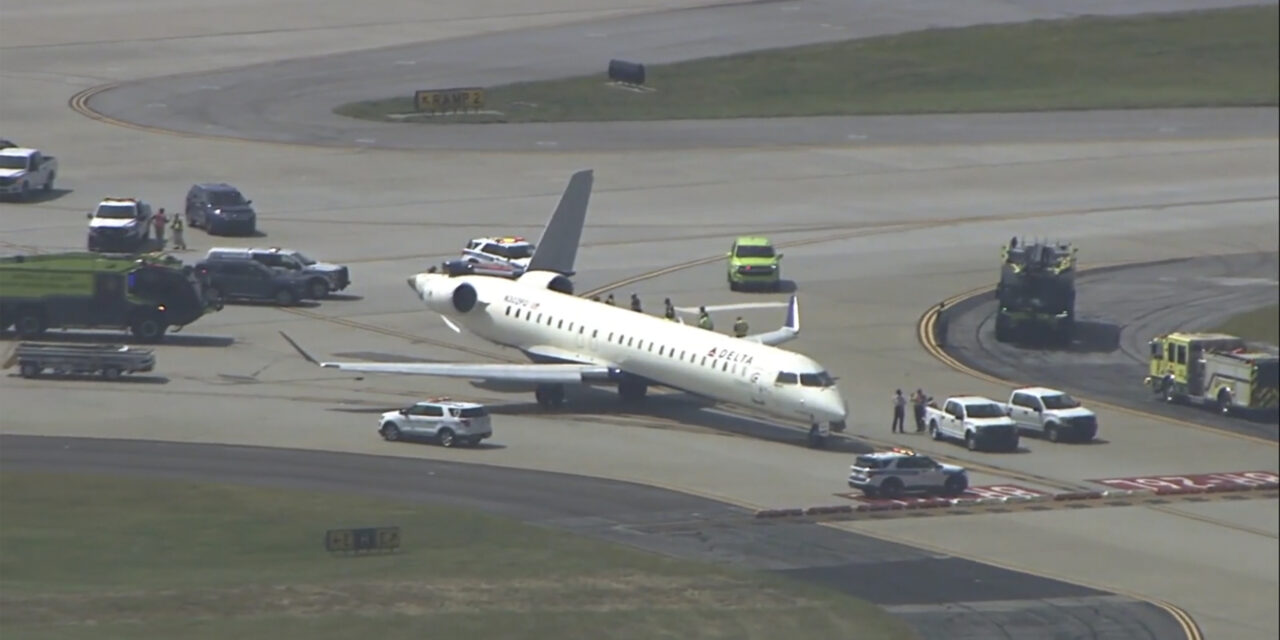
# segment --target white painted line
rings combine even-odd
[[[146,104],[146,108],[153,109],[160,109],[167,108],[167,104],[156,102]]]
[[[858,134],[848,134],[845,139],[852,140],[865,140],[869,136]]]
[[[354,142],[365,144],[371,144],[376,142],[376,139],[370,138],[358,138]]]
[[[705,307],[708,312],[762,308],[768,308],[787,307],[789,302],[779,302],[761,302],[715,305],[709,305]],[[681,313],[694,314],[699,312],[699,307],[675,307],[676,311]]]
[[[407,66],[416,65],[417,61],[413,60],[398,60],[394,62],[394,65]]]
[[[220,89],[220,86],[216,85],[200,85],[196,88],[199,90],[206,90],[211,91]]]
[[[553,147],[558,146],[558,142],[554,141],[536,141],[534,145],[541,147]]]

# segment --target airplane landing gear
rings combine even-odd
[[[623,378],[619,381],[618,388],[618,392],[624,402],[638,402],[644,399],[647,393],[647,384],[644,380],[628,376]]]
[[[815,423],[811,427],[808,434],[808,444],[810,448],[825,448],[827,437],[819,425]]]
[[[841,433],[845,431],[846,427],[846,421],[840,420],[838,421],[830,421],[829,426],[830,430],[837,433]]]
[[[564,386],[559,384],[539,384],[535,390],[535,397],[538,404],[542,407],[548,409],[558,407],[564,403]]]

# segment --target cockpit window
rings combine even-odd
[[[798,384],[798,374],[791,372],[780,372],[776,379],[776,384]]]
[[[817,387],[829,387],[834,386],[835,381],[825,370],[817,373],[806,373],[800,374],[800,382],[802,386]]]

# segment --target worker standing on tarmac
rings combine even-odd
[[[714,325],[707,311],[705,306],[700,306],[699,311],[698,326],[703,329],[708,330],[714,330]]]
[[[172,221],[171,225],[173,246],[175,250],[187,250],[184,237],[184,223],[181,214],[175,214]]]
[[[748,333],[748,324],[742,316],[738,316],[733,326],[734,336],[738,338],[745,337]]]
[[[891,431],[895,433],[905,433],[904,426],[906,399],[903,395],[901,389],[897,389],[892,399],[893,407],[893,418],[891,427]]]
[[[918,388],[911,398],[917,432],[923,432],[926,413],[926,405],[928,398],[922,390]]]
[[[630,301],[630,307],[632,311],[638,312],[642,312],[641,302],[636,293],[632,293]]]
[[[670,299],[671,298],[664,298],[664,316],[667,320],[676,321],[677,318],[676,311]]]
[[[164,208],[159,208],[156,214],[154,214],[151,221],[153,225],[155,238],[159,241],[161,250],[165,245],[165,229],[167,221],[167,216]]]
[[[614,297],[612,293],[610,293],[607,297],[604,303],[611,306],[615,306],[615,301]]]

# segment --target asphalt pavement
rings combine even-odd
[[[1153,337],[1176,330],[1199,331],[1214,328],[1232,316],[1256,308],[1280,303],[1279,257],[1275,252],[1207,257],[1087,271],[1077,277],[1077,334],[1070,347],[1048,347],[996,342],[994,335],[994,319],[997,304],[992,293],[976,297],[950,308],[946,351],[968,366],[1017,383],[1051,386],[1144,411],[1274,440],[1279,429],[1272,415],[1221,416],[1205,408],[1164,404],[1141,383],[1147,372],[1147,343]]]
[[[651,486],[563,474],[462,463],[275,448],[129,440],[25,436],[0,434],[0,468],[8,470],[122,475],[217,482],[364,495],[411,502],[464,507],[681,558],[780,573],[790,578],[820,584],[878,604],[906,620],[926,638],[985,639],[999,636],[1023,639],[1078,637],[1111,639],[1183,637],[1173,618],[1151,604],[1091,589],[849,533],[817,524],[755,520],[750,510]]]
[[[1047,113],[793,118],[632,122],[500,124],[463,126],[372,122],[337,116],[332,109],[350,102],[413,95],[415,90],[464,86],[489,86],[603,72],[611,58],[653,64],[932,28],[1071,17],[1084,14],[1116,15],[1249,4],[1235,0],[1146,0],[1118,3],[1087,1],[910,0],[906,2],[791,0],[723,3],[322,56],[137,81],[107,88],[86,100],[89,109],[121,122],[185,133],[282,142],[367,148],[558,151],[733,148],[788,145],[843,145],[991,143],[1132,139],[1149,140],[1275,135],[1278,129],[1276,109],[1235,109],[1084,111]],[[649,84],[662,91],[660,79]]]

